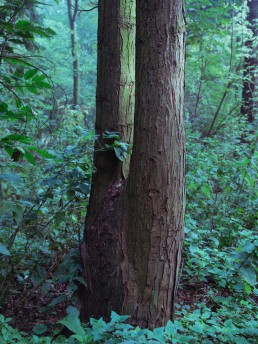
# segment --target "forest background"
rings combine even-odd
[[[81,0],[74,19],[77,38],[71,35],[71,15],[75,9],[72,1],[49,1],[43,4],[32,1],[1,1],[0,54],[0,117],[1,121],[0,152],[1,235],[0,252],[0,300],[1,304],[0,337],[2,343],[29,343],[72,342],[91,343],[95,342],[123,343],[167,342],[179,343],[257,343],[257,246],[257,135],[256,131],[257,109],[257,35],[258,1],[186,1],[187,30],[185,100],[185,112],[187,139],[187,194],[183,262],[174,322],[170,321],[166,327],[152,331],[129,328],[123,318],[114,313],[110,322],[92,319],[90,327],[84,327],[80,324],[75,306],[75,297],[79,283],[85,283],[81,276],[79,253],[91,182],[94,132],[97,47],[97,5]],[[67,339],[57,335],[60,325],[67,326],[74,335]]]

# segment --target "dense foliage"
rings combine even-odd
[[[126,317],[112,313],[110,322],[92,319],[88,326],[81,324],[75,307],[75,296],[79,285],[83,285],[79,255],[79,248],[91,181],[94,134],[94,107],[96,75],[96,33],[97,13],[93,3],[81,2],[77,21],[78,47],[80,66],[80,93],[81,105],[74,109],[72,105],[72,61],[66,1],[40,3],[32,0],[16,1],[0,1],[0,117],[1,123],[0,150],[0,219],[1,231],[0,256],[0,343],[220,343],[256,343],[258,338],[257,273],[258,244],[257,231],[257,186],[258,154],[256,150],[257,138],[254,128],[241,113],[244,59],[254,53],[244,42],[253,38],[247,19],[247,4],[237,1],[187,0],[188,22],[186,93],[185,107],[187,130],[187,204],[186,208],[184,262],[174,320],[169,322],[165,328],[158,328],[153,331],[132,327],[125,323]],[[59,306],[64,310],[54,331],[45,320],[27,327],[32,335],[14,329],[16,322],[16,307],[22,307],[34,293],[45,302],[39,307],[43,318],[46,311],[54,313]],[[71,331],[69,339],[57,335],[61,324]],[[123,151],[124,143],[118,141],[118,146],[105,148],[116,148],[119,157]],[[48,337],[40,336],[47,332]]]

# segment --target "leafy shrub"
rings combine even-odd
[[[242,302],[240,306],[235,303],[231,303],[232,299],[221,298],[216,300],[217,310],[213,311],[202,303],[195,311],[191,312],[184,307],[178,314],[182,317],[174,321],[169,321],[165,327],[156,328],[152,331],[132,326],[124,322],[129,318],[126,316],[120,316],[112,311],[110,322],[105,322],[101,317],[99,320],[91,319],[87,327],[81,323],[78,317],[78,311],[73,307],[68,307],[67,311],[68,315],[58,322],[68,328],[73,334],[67,339],[62,336],[58,336],[53,339],[49,337],[39,337],[35,335],[30,337],[24,333],[20,333],[8,325],[9,320],[0,315],[0,326],[1,331],[0,338],[8,344],[18,340],[18,343],[68,343],[72,344],[79,343],[95,343],[118,344],[122,343],[127,344],[150,343],[150,344],[161,343],[190,343],[188,344],[203,343],[207,344],[214,343],[242,344],[251,343],[256,343],[258,338],[258,326],[257,312],[258,308],[254,304]],[[238,308],[237,312],[228,313],[229,302],[232,310]],[[41,326],[35,329],[41,332]]]

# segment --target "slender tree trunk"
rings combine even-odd
[[[138,0],[137,4],[136,105],[134,130],[135,136],[128,180],[122,178],[121,168],[115,156],[107,152],[96,152],[95,159],[97,171],[94,176],[88,216],[86,222],[85,242],[81,250],[85,268],[85,276],[88,287],[83,296],[82,318],[86,319],[90,316],[107,318],[111,310],[131,315],[131,323],[152,328],[165,324],[172,315],[179,274],[183,236],[184,198],[184,162],[185,158],[184,137],[183,102],[184,94],[185,28],[183,0],[154,0],[142,1]],[[105,2],[100,2],[99,45],[99,81],[103,80],[105,74],[101,75],[101,44],[105,44],[108,30],[110,46],[106,46],[106,74],[113,68],[112,84],[117,85],[117,64],[113,59],[115,55],[110,48],[115,46],[116,41],[109,30],[115,25],[118,1],[110,0],[106,9]],[[118,94],[112,87],[108,99],[105,86],[100,82],[98,86],[98,110],[103,116],[96,121],[100,134],[104,129],[117,130],[116,126],[122,117],[113,117],[113,107],[120,109]],[[133,1],[125,0],[120,2],[120,21],[122,8],[133,7]],[[128,65],[130,58],[126,53],[124,66]],[[105,28],[102,35],[102,24]],[[131,26],[126,24],[125,29]],[[129,98],[123,95],[124,100]]]
[[[247,18],[249,25],[249,27],[252,31],[253,37],[246,42],[246,46],[250,52],[249,56],[245,58],[244,65],[244,71],[243,76],[244,80],[243,84],[242,99],[241,114],[246,117],[248,123],[253,123],[255,120],[255,115],[257,114],[258,106],[258,59],[257,55],[258,49],[257,50],[258,41],[257,43],[258,35],[258,0],[250,0],[248,3],[249,12]]]
[[[75,106],[79,104],[79,62],[77,48],[76,24],[76,19],[78,8],[78,0],[75,0],[75,2],[73,6],[71,0],[67,0],[68,15],[70,28],[71,43],[71,47],[73,63],[73,106]]]

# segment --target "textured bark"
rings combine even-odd
[[[99,213],[109,189],[114,181],[124,178],[122,164],[116,157],[112,151],[99,151],[106,143],[102,136],[106,130],[119,132],[122,140],[128,143],[132,143],[133,131],[133,124],[135,85],[135,7],[134,0],[111,0],[107,1],[103,0],[99,2],[98,46],[98,52],[96,110],[96,133],[99,137],[95,144],[94,163],[96,170],[93,176],[93,180],[91,193],[86,222],[86,227],[89,228],[91,224]],[[123,165],[129,165],[127,160]]]
[[[83,296],[82,318],[86,320],[90,316],[107,318],[112,310],[132,316],[131,323],[151,328],[165,324],[172,314],[180,266],[183,235],[184,197],[185,193],[184,176],[184,162],[185,158],[183,109],[185,46],[185,20],[182,0],[151,0],[145,1],[139,0],[137,4],[136,104],[133,151],[128,179],[123,178],[119,162],[111,152],[95,152],[95,164],[97,171],[94,175],[89,209],[86,221],[85,242],[82,247],[81,251],[85,269],[85,276],[88,287]],[[117,23],[116,18],[118,2],[123,9],[121,2],[110,0],[100,3],[98,84],[97,95],[97,133],[101,134],[104,129],[119,131],[123,134],[132,132],[129,125],[121,120],[131,105],[120,105],[121,98],[128,101],[132,97],[130,92],[121,93],[121,87],[127,83],[118,78],[123,69],[114,57],[120,49],[117,36],[113,37]],[[129,54],[125,52],[123,66],[130,62]],[[132,5],[134,1],[124,0],[125,7]],[[124,34],[119,34],[121,40]],[[133,43],[128,46],[133,48]]]
[[[75,106],[79,104],[79,62],[77,48],[76,24],[76,19],[78,8],[78,0],[75,0],[74,5],[72,5],[72,1],[71,0],[67,0],[68,15],[70,28],[71,43],[71,47],[73,63],[73,106]]]
[[[255,115],[257,114],[258,106],[258,59],[257,55],[258,49],[257,50],[258,41],[257,43],[258,35],[258,0],[250,0],[248,3],[249,12],[247,18],[249,26],[252,31],[253,37],[246,42],[246,46],[250,52],[249,56],[245,58],[244,65],[244,78],[242,95],[242,99],[241,114],[246,117],[246,118],[249,123],[253,123],[255,120]]]
[[[126,291],[123,309],[123,313],[132,315],[132,323],[152,328],[165,324],[172,314],[181,259],[181,250],[183,239],[184,200],[185,194],[184,169],[185,161],[183,104],[184,84],[185,42],[185,20],[182,0],[137,1],[136,68],[136,93],[135,134],[128,186],[128,225],[125,240],[127,244],[127,254],[124,261],[124,280],[126,280]]]
[[[82,318],[86,319],[90,316],[108,316],[111,310],[122,310],[115,305],[122,304],[122,296],[119,296],[122,287],[121,274],[119,270],[122,249],[119,237],[123,223],[117,218],[123,218],[122,207],[123,202],[119,200],[124,179],[127,177],[129,166],[129,159],[122,164],[116,157],[113,151],[99,151],[107,143],[102,135],[106,130],[119,132],[122,140],[128,143],[132,143],[133,133],[133,119],[135,100],[135,0],[101,0],[99,4],[98,47],[98,61],[96,109],[96,133],[99,137],[95,144],[94,163],[96,170],[93,177],[89,206],[87,211],[85,233],[85,242],[81,250],[85,266],[85,276],[88,286],[88,291],[82,296],[83,303]]]

